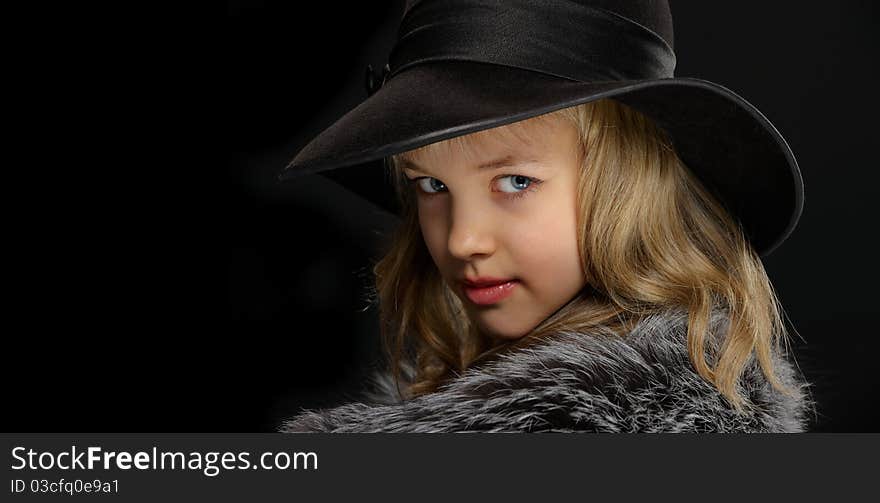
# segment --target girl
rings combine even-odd
[[[403,217],[385,256],[374,267],[382,330],[392,370],[377,376],[359,401],[331,409],[305,411],[282,424],[281,431],[386,432],[515,431],[694,432],[793,432],[805,430],[808,385],[792,363],[779,303],[760,260],[790,234],[801,211],[802,189],[796,162],[776,130],[753,107],[728,90],[704,81],[672,78],[671,19],[665,2],[528,1],[421,1],[408,4],[381,88],[367,84],[373,95],[304,148],[281,177],[387,158]],[[382,117],[400,122],[377,129]]]

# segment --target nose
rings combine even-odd
[[[476,255],[490,255],[495,251],[496,245],[495,231],[491,216],[491,212],[477,204],[468,204],[463,201],[453,201],[451,211],[450,227],[448,239],[448,249],[451,255],[462,260],[467,260]]]

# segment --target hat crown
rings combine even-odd
[[[616,0],[409,0],[399,27],[397,41],[389,57],[390,77],[414,65],[433,61],[454,60],[489,63],[526,69],[582,82],[598,81],[652,79],[673,77],[675,62],[672,21],[668,2],[655,0],[626,1]]]
[[[617,14],[641,25],[661,36],[670,47],[674,48],[674,38],[673,21],[669,5],[667,0],[568,0],[568,1],[590,7],[600,8]],[[404,9],[404,16],[414,6],[427,0],[407,0]],[[538,4],[547,5],[547,3],[540,0],[534,0]]]

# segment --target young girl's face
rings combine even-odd
[[[403,154],[405,174],[417,194],[419,223],[427,248],[441,274],[464,305],[470,318],[484,334],[497,338],[514,339],[523,336],[576,295],[585,285],[577,243],[576,190],[580,161],[577,151],[577,132],[572,124],[557,120],[543,123],[530,121],[515,124],[521,135],[512,139],[508,125],[465,137],[468,149],[450,144],[425,152]],[[465,281],[482,279],[503,284],[494,287],[476,288]]]

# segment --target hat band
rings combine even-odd
[[[531,70],[582,82],[665,78],[672,77],[676,61],[674,52],[662,37],[642,25],[615,13],[568,0],[457,0],[433,1],[423,0],[407,11],[400,24],[397,41],[389,56],[390,78],[409,67],[422,63],[447,60],[482,62]]]

